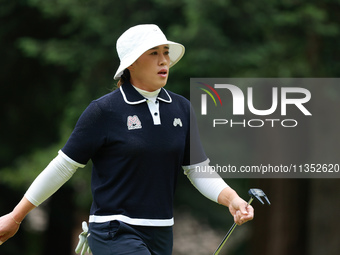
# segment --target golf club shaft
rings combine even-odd
[[[221,250],[231,234],[236,227],[238,225],[234,222],[232,226],[229,230],[227,234],[226,234],[224,238],[216,250],[213,255],[218,255]],[[253,198],[252,196],[248,202],[247,206],[251,204],[253,200]]]

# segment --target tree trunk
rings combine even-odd
[[[272,203],[270,207],[254,204],[255,212],[253,239],[252,246],[253,254],[267,255],[271,254],[280,255],[286,254],[295,255],[318,255],[322,254],[333,255],[340,254],[340,244],[338,239],[339,225],[338,220],[340,189],[340,178],[319,179],[312,175],[310,179],[263,179],[253,180],[254,186],[263,189]],[[339,129],[340,125],[339,112],[339,103],[340,91],[338,85],[326,86],[316,83],[312,89],[313,93],[310,107],[312,115],[306,123],[298,122],[303,128],[294,133],[283,133],[276,129],[260,129],[254,144],[261,150],[256,150],[258,162],[289,163],[339,164],[339,148],[340,140]]]
[[[272,179],[253,179],[253,185],[263,190],[267,195],[272,204],[268,207],[254,202],[255,216],[253,223],[253,231],[252,254],[271,255],[307,255],[306,239],[307,231],[306,227],[307,223],[306,212],[309,202],[308,196],[309,190],[309,180],[303,179],[287,179],[282,176],[274,174]],[[309,140],[308,118],[299,118],[302,112],[296,111],[289,114],[290,118],[298,119],[298,126],[294,128],[272,127],[266,126],[257,130],[257,134],[254,140],[254,164],[268,164],[276,166],[281,165],[299,164],[307,159],[309,154],[308,148]],[[281,115],[272,118],[282,119]]]
[[[308,224],[309,255],[318,255],[323,254],[332,255],[336,255],[340,254],[339,230],[339,214],[340,206],[339,202],[340,194],[340,178],[332,179],[312,179],[311,182],[310,202]],[[312,135],[310,139],[314,142],[310,160],[316,163],[323,163],[330,164],[339,163],[340,139],[340,133],[339,104],[340,92],[338,84],[334,84],[332,87],[320,85],[316,86],[317,92],[315,96],[319,98],[313,106],[314,113]]]

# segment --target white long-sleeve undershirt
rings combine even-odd
[[[182,167],[184,171],[188,178],[191,182],[204,196],[213,201],[218,203],[218,197],[222,190],[229,186],[220,176],[219,174],[211,169],[209,165],[209,159],[201,163],[195,165],[185,166]]]
[[[38,206],[52,195],[73,176],[79,166],[82,168],[85,166],[76,162],[71,159],[61,151],[59,151],[58,156],[51,161],[50,163],[33,182],[25,194],[25,196],[33,205]],[[206,173],[205,169],[209,166],[209,159],[199,164],[190,166],[183,166],[184,172],[193,185],[205,196],[211,200],[216,202],[221,191],[228,186],[220,176],[215,172]]]
[[[57,190],[71,178],[76,171],[78,167],[84,167],[85,165],[80,164],[76,162],[71,159],[61,151],[59,151],[58,156],[53,159],[50,163],[40,174],[34,181],[29,188],[25,194],[25,196],[33,205],[38,206],[57,191]]]

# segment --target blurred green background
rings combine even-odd
[[[136,24],[151,23],[157,24],[170,40],[181,42],[186,48],[186,55],[173,69],[166,88],[189,98],[190,77],[338,77],[340,73],[340,0],[319,1],[293,0],[276,1],[270,0],[239,1],[233,0],[123,0],[0,0],[0,80],[1,84],[0,167],[0,215],[10,212],[34,179],[57,154],[68,138],[79,116],[91,101],[111,91],[116,85],[112,78],[119,64],[115,48],[116,39],[128,28]],[[221,254],[239,255],[243,254],[336,255],[340,254],[338,213],[339,209],[340,179],[232,179],[227,181],[244,199],[248,199],[247,190],[255,185],[264,190],[272,202],[272,207],[255,206],[257,215],[253,221],[237,229]],[[84,169],[78,170],[77,174],[53,196],[40,207],[31,213],[16,236],[0,247],[0,255],[62,255],[73,254],[82,220],[87,220],[91,202],[90,185],[91,168],[90,164]],[[232,223],[228,210],[202,197],[182,174],[179,180],[176,198],[174,255],[195,254],[212,254]],[[289,158],[297,159],[304,163],[317,155],[325,160],[339,158],[339,106],[340,90],[329,91],[320,84],[319,95],[324,97],[323,104],[313,106],[313,110],[323,113],[323,117],[295,137],[280,137],[274,132],[265,129],[262,134],[273,144],[265,155],[283,163]],[[299,139],[303,145],[310,144],[309,151],[289,147],[288,139]],[[249,151],[247,144],[239,144],[239,149],[245,159],[257,152]],[[259,146],[261,141],[256,139],[248,142]],[[231,151],[235,148],[230,145],[225,152]]]

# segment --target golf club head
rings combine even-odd
[[[269,200],[266,195],[261,189],[253,188],[248,191],[248,193],[252,198],[256,198],[257,200],[263,204],[264,204],[263,200],[260,198],[263,197],[269,205],[271,204]]]

